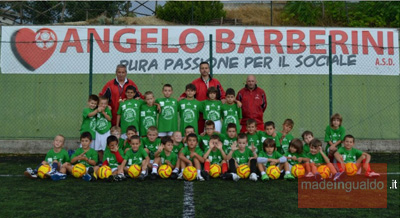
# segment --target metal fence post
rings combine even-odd
[[[210,75],[213,76],[213,67],[212,63],[213,57],[213,53],[212,49],[213,51],[212,42],[212,34],[210,34],[209,37],[209,52],[210,68]]]
[[[93,67],[93,33],[91,33],[90,36],[90,52],[89,69],[89,95],[93,94],[92,93],[92,83]]]
[[[333,108],[332,89],[332,48],[331,35],[329,35],[329,120],[332,115]]]

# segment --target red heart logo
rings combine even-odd
[[[30,29],[26,28],[22,28],[14,33],[12,36],[12,41],[11,45],[13,53],[20,62],[24,66],[29,70],[33,71],[37,69],[41,66],[51,57],[55,50],[57,46],[57,37],[54,31],[50,29],[46,28],[39,29],[36,33]]]

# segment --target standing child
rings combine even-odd
[[[37,178],[37,173],[40,166],[45,165],[49,165],[51,166],[51,170],[49,174],[46,176],[54,175],[52,174],[58,173],[57,172],[63,164],[70,161],[70,159],[67,151],[63,148],[65,140],[64,136],[60,134],[54,138],[53,144],[53,148],[46,154],[45,160],[40,163],[37,167],[36,169],[27,168],[25,172],[24,171],[24,175],[30,178],[35,179]]]
[[[187,147],[184,147],[179,154],[179,159],[181,159],[181,166],[182,172],[179,174],[178,179],[182,179],[183,174],[183,170],[184,170],[186,166],[194,166],[197,170],[197,180],[202,181],[206,179],[201,175],[206,173],[201,171],[201,164],[204,163],[203,152],[198,146],[198,139],[196,134],[192,133],[190,133],[187,137]]]
[[[276,144],[277,149],[280,150],[281,147],[279,139],[280,139],[275,130],[275,125],[273,121],[266,121],[264,125],[264,131],[266,132],[262,132],[260,133],[261,143],[263,143],[267,138],[274,140]],[[262,150],[261,148],[260,150]]]
[[[108,149],[105,150],[103,158],[103,161],[102,165],[104,166],[108,166],[111,168],[112,174],[114,176],[107,178],[110,180],[108,181],[116,180],[116,181],[125,179],[125,177],[123,173],[123,169],[121,165],[124,159],[122,155],[123,155],[123,153],[122,149],[118,147],[118,138],[112,135],[110,135],[107,139],[107,145]]]
[[[221,133],[225,133],[227,131],[227,127],[229,123],[232,123],[236,124],[236,128],[239,132],[240,130],[240,120],[242,117],[242,111],[240,107],[236,104],[235,96],[235,92],[232,88],[228,88],[226,92],[226,103],[222,105],[221,114],[223,121],[222,126]]]
[[[222,124],[221,123],[221,109],[222,105],[221,101],[217,100],[217,91],[216,87],[209,87],[207,90],[207,96],[208,100],[202,101],[203,105],[204,112],[203,115],[205,120],[207,121],[209,120],[214,122],[215,131],[221,133]]]
[[[94,147],[94,140],[96,136],[96,116],[98,112],[97,108],[99,101],[99,99],[97,95],[90,95],[88,101],[88,107],[83,109],[82,116],[83,117],[80,132],[81,135],[84,132],[90,132],[92,136],[93,141],[92,142],[91,147]]]
[[[223,149],[223,146],[219,136],[217,135],[212,135],[210,139],[208,149],[203,156],[205,160],[204,166],[204,170],[208,173],[204,176],[207,181],[209,178],[210,165],[214,164],[218,164],[221,168],[222,170],[222,174],[224,174],[227,172],[228,168],[226,160],[227,159],[226,154]]]
[[[346,135],[344,138],[344,146],[338,149],[338,150],[334,155],[336,159],[340,164],[342,169],[345,169],[345,163],[355,163],[358,169],[358,170],[357,174],[361,174],[362,167],[365,171],[365,176],[368,177],[378,177],[381,175],[371,170],[370,165],[371,155],[365,152],[363,152],[355,148],[354,149],[355,140],[354,136],[350,135]]]
[[[160,137],[168,135],[171,136],[173,132],[177,131],[178,129],[178,103],[176,99],[171,98],[172,92],[173,94],[173,89],[171,85],[169,84],[164,84],[162,92],[165,98],[159,98],[155,101],[161,106],[161,111],[158,118],[158,125],[159,135]]]
[[[310,131],[307,130],[303,132],[302,136],[304,143],[303,148],[303,152],[304,154],[308,154],[310,152],[309,143],[314,139],[313,135],[314,134]]]
[[[257,177],[256,172],[257,168],[256,163],[257,165],[257,157],[256,148],[253,146],[251,146],[252,151],[248,148],[248,144],[247,137],[245,133],[241,133],[238,135],[238,139],[237,143],[233,143],[232,146],[231,150],[227,156],[227,160],[229,161],[229,172],[231,173],[224,174],[222,178],[224,179],[228,179],[232,178],[234,181],[238,181],[239,177],[236,173],[236,168],[239,166],[244,164],[250,166],[250,171],[251,173],[249,179],[253,181],[257,181]]]
[[[151,179],[156,179],[158,174],[158,167],[164,164],[166,164],[172,168],[170,169],[176,169],[178,158],[177,154],[176,153],[172,151],[174,146],[173,145],[173,141],[170,136],[165,136],[161,138],[161,146],[159,146],[157,152],[156,151],[151,175]],[[176,172],[173,172],[175,179],[177,176]]]
[[[251,150],[254,145],[256,153],[260,152],[262,149],[261,150],[262,143],[260,139],[261,137],[262,131],[257,131],[257,122],[253,119],[248,119],[246,129],[247,127],[247,139],[248,145]]]
[[[226,155],[227,154],[231,151],[231,146],[233,142],[237,142],[237,133],[238,133],[237,129],[237,125],[234,123],[229,123],[226,128],[226,134],[222,134],[221,133],[220,138],[223,144],[223,149]]]
[[[147,129],[151,126],[155,126],[158,124],[156,123],[157,117],[157,107],[155,104],[155,100],[153,92],[149,91],[147,91],[144,95],[146,104],[141,105],[140,110],[140,125],[139,129],[140,131],[139,135],[143,136],[147,133]]]
[[[278,138],[279,136],[279,141],[281,146],[280,153],[284,154],[285,153],[288,151],[289,145],[291,141],[294,137],[290,134],[290,131],[293,129],[294,123],[292,119],[286,119],[283,124],[283,126],[282,131],[277,133]]]
[[[196,86],[192,84],[188,84],[185,88],[186,98],[179,101],[178,104],[178,108],[180,115],[181,125],[180,123],[181,132],[184,133],[185,128],[190,125],[190,126],[194,127],[195,133],[198,134],[198,125],[199,113],[202,112],[202,103],[195,99],[194,97],[196,93]]]
[[[110,130],[111,126],[112,114],[109,108],[108,107],[108,98],[103,96],[102,95],[99,99],[99,105],[97,109],[98,112],[96,118],[96,136],[94,146],[93,148],[98,152],[98,156],[100,160],[102,160],[104,151],[106,149],[107,137],[110,136]]]
[[[154,153],[158,150],[158,146],[159,146],[161,142],[160,138],[158,138],[158,132],[157,127],[153,126],[152,126],[148,128],[147,133],[147,137],[144,137],[141,141],[141,147],[148,153],[150,160],[148,163],[148,168],[151,169],[155,157]]]
[[[326,153],[331,160],[333,160],[333,156],[336,151],[341,147],[342,147],[342,142],[344,138],[345,134],[345,129],[342,125],[342,117],[340,114],[336,113],[331,117],[330,122],[330,124],[326,127],[325,134],[325,140],[323,141],[327,142],[326,151]]]
[[[123,169],[124,172],[127,173],[131,165],[140,165],[141,167],[141,172],[139,176],[139,179],[143,181],[148,174],[147,171],[147,166],[150,160],[147,153],[141,146],[140,137],[137,135],[132,135],[131,137],[127,139],[131,148],[132,149],[127,150],[125,156],[125,157],[121,165]]]
[[[201,136],[201,135],[197,138],[199,138],[199,144],[201,149],[205,152],[207,151],[209,147],[209,143],[210,139],[211,136],[216,134],[215,129],[215,125],[213,121],[211,120],[207,120],[205,123],[205,132],[204,136]]]
[[[313,177],[314,175],[311,171],[309,160],[303,150],[303,146],[301,140],[294,138],[290,143],[288,151],[284,155],[287,159],[287,160],[289,167],[289,171],[291,171],[292,166],[296,165],[297,164],[303,164],[306,170],[306,174],[305,177],[310,178],[308,177]]]
[[[132,125],[136,127],[139,127],[140,112],[140,108],[143,103],[144,103],[143,100],[139,99],[140,100],[133,99],[137,92],[136,89],[133,85],[131,85],[126,88],[125,94],[127,98],[124,102],[120,102],[119,108],[117,114],[116,126],[121,126],[121,133],[122,133],[121,137],[125,139],[127,138],[126,133],[127,127]]]

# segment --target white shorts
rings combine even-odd
[[[93,149],[97,150],[95,151],[101,151],[99,150],[104,151],[106,149],[107,145],[107,139],[109,135],[110,137],[110,131],[107,131],[107,132],[103,134],[99,134],[96,130],[96,137]]]
[[[159,132],[158,136],[161,137],[168,136],[172,136],[173,132]]]
[[[218,121],[213,121],[215,126],[215,131],[219,132],[220,133],[221,133],[222,123],[220,120],[216,120]],[[205,129],[204,130],[205,132]]]

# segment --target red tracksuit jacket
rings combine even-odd
[[[242,118],[240,122],[241,125],[246,125],[247,119],[251,118],[257,121],[258,124],[263,124],[263,114],[267,107],[267,101],[265,91],[260,88],[257,87],[253,90],[252,91],[245,86],[245,88],[242,88],[238,93],[236,99],[240,101],[242,104]]]

